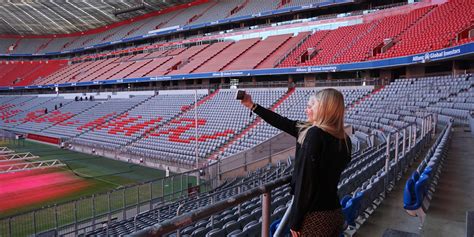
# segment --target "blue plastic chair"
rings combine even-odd
[[[415,186],[415,181],[410,177],[407,181],[404,189],[403,200],[404,205],[404,209],[406,209],[409,207],[413,206],[416,201]]]
[[[411,179],[412,177],[413,181],[417,182],[420,177],[420,175],[416,169],[413,173]]]
[[[422,174],[427,175],[431,177],[431,174],[433,170],[432,167],[428,166],[424,169],[424,170]]]
[[[344,208],[345,208],[347,204],[347,203],[352,197],[350,195],[346,195],[341,199],[340,203],[343,209]]]
[[[429,176],[425,174],[421,174],[420,178],[415,184],[414,190],[415,194],[415,202],[410,205],[408,205],[404,206],[405,209],[410,210],[415,210],[421,207],[426,193],[427,187],[427,182],[429,178]]]
[[[346,200],[345,207],[341,208],[346,221],[347,225],[352,226],[356,226],[355,221],[359,215],[360,210],[360,206],[362,198],[363,198],[364,192],[357,192],[354,197],[348,200]]]
[[[277,230],[280,224],[282,219],[278,219],[274,221],[270,226],[270,237],[273,237]],[[284,230],[283,234],[285,235],[285,236],[290,234],[290,228],[287,226]]]

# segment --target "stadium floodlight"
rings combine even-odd
[[[115,8],[113,12],[114,16],[116,17],[119,15],[133,12],[143,10],[147,9],[146,8],[144,1],[140,1],[142,2],[133,5],[129,7],[119,8]]]

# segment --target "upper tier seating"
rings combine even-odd
[[[403,14],[389,16],[366,23],[344,27],[329,31],[317,31],[287,57],[279,66],[281,67],[336,64],[387,58],[415,54],[457,45],[456,38],[458,33],[470,26],[474,15],[466,13],[473,9],[466,1],[455,0],[436,6],[430,6],[419,8]],[[386,39],[394,41],[394,46],[390,47],[387,52],[379,53],[376,49],[385,45]],[[474,38],[468,38],[462,42],[470,42]]]
[[[24,38],[13,39],[9,38],[3,39],[0,48],[5,53],[25,53],[29,54],[55,52],[63,51],[86,47],[106,42],[112,42],[126,38],[140,36],[154,30],[174,26],[178,26],[197,24],[246,15],[251,15],[262,11],[278,9],[278,8],[319,3],[324,1],[290,0],[285,5],[281,5],[282,0],[265,1],[265,5],[257,1],[240,0],[236,1],[223,1],[213,0],[208,2],[198,5],[133,22],[98,33],[60,38],[36,38],[32,39]],[[449,2],[438,7],[425,7],[430,11],[426,16],[424,10],[418,11],[419,17],[423,17],[415,27],[411,27],[412,22],[417,22],[417,18],[411,19],[409,14],[400,21],[394,21],[395,28],[392,35],[387,36],[395,38],[397,45],[394,49],[380,55],[376,58],[384,58],[433,50],[452,45],[472,41],[472,39],[466,38],[456,42],[456,34],[468,27],[472,27],[469,1],[463,0],[450,0]],[[358,52],[358,57],[363,57],[373,49],[364,50],[369,46],[373,47],[376,42],[370,42],[355,40],[360,41],[353,47],[364,52]],[[422,37],[423,40],[412,39],[408,36],[425,33],[428,37]],[[410,25],[410,30],[406,31],[402,28]],[[376,43],[382,44],[384,37]],[[399,33],[403,33],[399,38]]]
[[[214,21],[217,19],[224,19],[231,15],[231,11],[241,5],[246,1],[244,0],[220,0],[218,1],[212,1],[210,2],[215,2],[210,9],[207,10],[207,11],[194,21],[191,23],[195,24],[206,23]]]
[[[287,53],[298,45],[298,43],[302,42],[305,38],[310,36],[310,32],[299,32],[296,36],[292,37],[273,53],[271,54],[258,65],[257,68],[274,68],[279,62],[279,60],[282,60]]]
[[[245,1],[241,4],[242,8],[230,17],[235,17],[249,15],[262,12],[264,11],[273,10],[277,8],[279,4],[280,0],[266,1],[252,1],[246,0],[248,1]]]
[[[412,10],[407,6],[398,14],[390,9],[383,10],[359,24],[344,26],[331,30],[318,30],[312,33],[301,32],[292,37],[288,34],[268,36],[264,39],[256,38],[196,45],[187,47],[179,45],[174,48],[141,53],[133,55],[88,61],[75,61],[67,65],[59,61],[51,61],[47,64],[35,61],[22,64],[14,63],[0,64],[0,86],[24,86],[34,84],[38,85],[96,81],[129,78],[151,77],[169,75],[267,68],[338,64],[387,58],[425,52],[455,45],[471,42],[474,38],[464,38],[457,41],[458,34],[471,27],[472,16],[468,12],[471,6],[460,0],[453,0],[439,5],[422,5]],[[207,12],[212,11],[213,1],[198,8]],[[21,65],[33,66],[33,70],[27,70]],[[53,41],[42,44],[47,49]],[[254,3],[248,2],[244,8]],[[136,27],[138,21],[130,25]],[[77,44],[82,40],[73,40]]]
[[[203,72],[216,72],[221,70],[228,65],[245,52],[250,49],[261,40],[259,39],[246,39],[244,40],[238,41],[229,46],[219,53],[195,70],[196,73]]]
[[[10,62],[0,61],[0,86],[26,86],[31,84],[35,80],[39,80],[66,66],[66,62],[58,60],[52,60],[45,62],[36,61],[18,62]]]
[[[169,73],[170,75],[175,74],[188,74],[193,72],[202,65],[209,60],[219,53],[232,44],[232,42],[220,42],[212,44],[211,45],[197,54],[193,57],[191,58],[176,70],[174,70]]]
[[[385,53],[379,55],[377,58],[383,58],[394,57],[419,53],[436,50],[454,45],[458,33],[472,25],[474,14],[472,14],[473,8],[473,2],[461,0],[452,0],[433,9],[415,24],[394,40],[396,44]]]
[[[265,59],[274,52],[279,49],[281,45],[282,45],[288,40],[289,40],[292,35],[287,34],[283,35],[270,36],[265,39],[260,41],[249,50],[244,53],[230,64],[223,68],[224,71],[234,70],[253,69],[258,65]]]
[[[421,17],[428,13],[433,7],[429,6],[412,11],[409,13],[386,17],[374,22],[373,27],[370,32],[360,37],[353,43],[349,45],[339,52],[335,58],[334,63],[342,63],[367,60],[373,56],[373,50],[378,46],[383,43],[385,39],[392,39],[398,36],[403,32]]]
[[[103,32],[79,36],[30,39],[25,39],[7,38],[1,40],[0,49],[1,53],[41,53],[56,52],[86,47],[106,42],[111,42],[123,39],[144,35],[154,30],[161,29],[169,27],[191,25],[212,22],[222,19],[255,14],[264,11],[273,10],[279,8],[280,0],[265,1],[265,5],[261,2],[244,0],[235,1],[223,0],[212,0],[201,4],[177,10],[130,23],[103,31]],[[15,45],[14,50],[10,51],[8,47]],[[293,2],[287,6],[294,5],[298,5],[298,2]],[[304,1],[300,4],[306,4]]]

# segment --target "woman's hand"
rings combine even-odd
[[[301,235],[302,234],[298,231],[290,230],[291,232],[292,237],[300,237]]]
[[[241,101],[241,104],[250,109],[251,109],[254,104],[252,100],[251,95],[250,95],[246,93]]]

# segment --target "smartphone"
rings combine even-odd
[[[246,93],[244,90],[238,90],[236,94],[236,95],[235,99],[238,100],[243,100]]]

